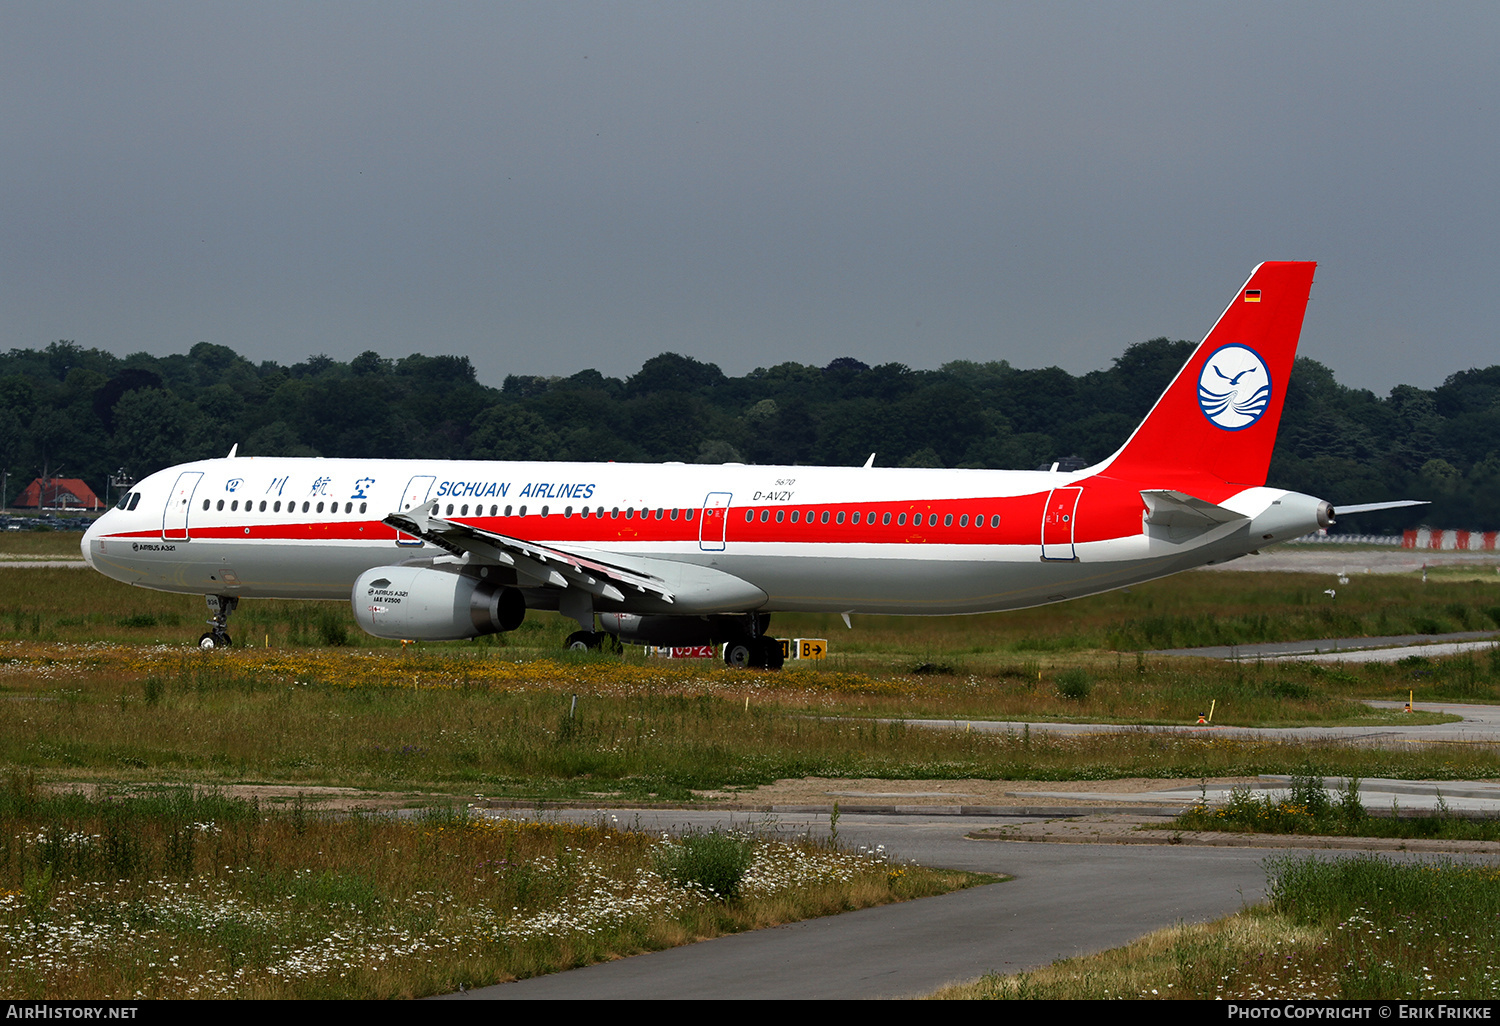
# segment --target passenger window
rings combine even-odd
[[[694,516],[694,512],[691,508],[685,511],[685,519],[688,521],[692,521]]]
[[[679,509],[673,508],[670,513],[670,519],[674,521],[678,520],[679,516]]]
[[[464,516],[468,516],[468,504],[463,504],[460,509],[460,515]]]
[[[825,524],[829,523],[830,515],[829,511],[825,510],[821,512],[820,523]]]
[[[619,517],[620,511],[618,507],[614,507],[616,508],[612,508],[610,513],[611,519],[616,519]]]
[[[527,508],[524,504],[518,508],[518,516],[523,517],[526,515]]]
[[[261,500],[259,504],[259,511],[264,512],[267,508],[267,503],[265,500]]]
[[[238,500],[234,500],[231,504],[231,512],[236,512],[238,508]]]
[[[769,520],[769,509],[762,509],[760,515],[760,520],[763,524]]]
[[[665,509],[659,508],[656,512],[656,519],[661,520],[666,519]]]
[[[359,512],[362,514],[366,513],[367,509],[367,502],[361,502]]]
[[[571,518],[573,510],[572,506],[566,506],[563,512],[563,517],[566,519]]]
[[[325,503],[321,501],[316,505],[316,512],[321,514],[324,510]],[[451,506],[450,511],[451,513]]]
[[[837,514],[836,521],[837,524],[842,525],[845,521],[845,514],[842,510]]]
[[[991,516],[990,525],[992,528],[996,528],[1000,525],[1001,519],[1000,515],[996,514]]]
[[[449,516],[453,515],[455,508],[453,504],[448,504],[446,508],[446,513],[445,515]]]
[[[791,523],[795,524],[799,522],[800,515],[800,511],[794,510],[791,513]]]
[[[891,524],[891,515],[888,511],[887,513],[883,514],[882,521],[883,526]]]
[[[305,513],[309,512],[310,508],[310,501],[304,500],[302,504],[302,512]],[[451,506],[450,511],[451,513]]]
[[[906,523],[907,516],[904,512],[898,516],[897,521],[898,526],[904,526]]]
[[[752,522],[754,517],[754,511],[747,508],[745,515],[745,519],[747,523]]]
[[[851,523],[857,526],[861,521],[861,513],[857,511],[852,514]]]
[[[968,525],[969,518],[967,514],[960,516],[959,527],[967,527]]]
[[[785,510],[778,510],[776,516],[776,522],[779,524],[784,522],[785,514]]]
[[[278,499],[273,505],[273,512],[280,512],[281,508],[281,503]]]
[[[625,510],[625,518],[628,520],[634,518],[634,507],[627,507]]]
[[[221,512],[224,508],[225,504],[224,500],[221,499],[217,501],[216,509]]]
[[[540,513],[541,517],[546,518],[549,514],[549,506],[542,506]]]

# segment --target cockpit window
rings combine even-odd
[[[130,491],[121,495],[115,507],[120,510],[128,510],[130,500],[138,495],[134,491]]]

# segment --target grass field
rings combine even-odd
[[[1500,819],[1490,816],[1479,818],[1451,814],[1440,796],[1437,809],[1432,815],[1371,817],[1362,802],[1357,778],[1345,781],[1338,799],[1330,798],[1322,777],[1307,773],[1295,775],[1285,795],[1258,794],[1247,788],[1233,788],[1228,801],[1216,807],[1200,801],[1161,829],[1245,833],[1300,834],[1330,836],[1471,841],[1500,841]]]
[[[29,556],[54,556],[64,558],[82,558],[80,548],[83,535],[79,532],[43,531],[0,531],[0,555]]]
[[[696,791],[747,788],[782,778],[807,776],[936,779],[1097,779],[1120,776],[1197,778],[1287,772],[1310,762],[1325,775],[1460,778],[1495,776],[1500,759],[1489,747],[1383,749],[1130,732],[1078,737],[929,730],[861,717],[827,716],[885,706],[983,705],[982,690],[1014,687],[1001,679],[988,686],[817,669],[760,675],[704,666],[616,662],[604,657],[523,662],[444,653],[329,651],[199,653],[196,649],[0,643],[0,699],[13,703],[0,724],[0,764],[42,772],[48,779],[206,782],[267,781],[544,799],[692,800]]]
[[[1434,633],[1500,624],[1500,593],[1486,577],[1359,576],[1328,598],[1329,579],[1310,575],[1197,573],[1064,605],[988,616],[929,618],[855,617],[852,632],[833,616],[776,616],[775,634],[829,638],[833,658],[772,673],[731,670],[716,662],[559,652],[572,623],[543,612],[506,637],[404,648],[360,634],[346,604],[247,600],[232,621],[237,648],[205,654],[193,645],[207,615],[201,599],[133,589],[83,570],[0,568],[0,768],[13,775],[0,841],[0,984],[12,996],[147,995],[402,996],[522,975],[732,930],[966,885],[968,877],[913,876],[870,857],[754,844],[764,880],[788,865],[796,886],[729,904],[665,884],[663,840],[613,831],[481,823],[447,811],[425,821],[319,818],[299,806],[274,812],[185,788],[253,782],[424,794],[446,807],[476,794],[527,801],[694,802],[786,778],[1067,779],[1228,777],[1280,773],[1444,779],[1500,777],[1500,757],[1490,745],[1383,747],[1130,732],[1067,737],[916,729],[908,717],[1191,723],[1212,704],[1221,725],[1381,723],[1362,698],[1493,701],[1500,697],[1500,653],[1388,665],[1240,664],[1152,656],[1153,648],[1369,634]],[[1321,994],[1354,986],[1317,952],[1335,937],[1356,937],[1383,960],[1390,988],[1414,986],[1411,963],[1432,966],[1436,948],[1396,953],[1391,938],[1416,930],[1471,958],[1415,913],[1356,905],[1311,914],[1300,897],[1225,925],[1180,931],[1092,982],[1080,993]],[[0,537],[0,551],[72,555],[77,535]],[[142,799],[102,796],[71,807],[51,789],[63,782],[147,789]],[[989,996],[1053,995],[1036,975],[982,984]],[[1494,883],[1449,874],[1467,888]]]
[[[278,811],[188,788],[151,790],[131,795],[52,793],[13,773],[0,803],[0,990],[9,998],[393,998],[441,993],[549,972],[728,933],[948,891],[992,878],[891,863],[880,853],[722,833],[664,839],[614,827],[482,818],[445,808],[416,818],[319,816],[296,806]]]
[[[0,765],[39,771],[50,779],[314,783],[552,799],[601,796],[686,801],[699,791],[753,787],[785,776],[1024,779],[1197,777],[1292,772],[1309,765],[1328,776],[1494,777],[1500,762],[1487,746],[1390,750],[1131,733],[1069,739],[924,731],[871,720],[921,717],[1190,723],[1213,705],[1217,723],[1248,725],[1374,723],[1395,715],[1370,712],[1361,698],[1493,701],[1500,686],[1500,654],[1343,668],[1304,664],[1236,664],[1160,657],[1111,645],[1149,635],[1177,643],[1491,625],[1500,593],[1486,581],[1438,582],[1372,575],[1340,588],[1337,607],[1322,594],[1323,579],[1290,574],[1188,574],[1124,592],[1016,614],[942,618],[856,617],[853,632],[831,617],[777,617],[778,634],[829,637],[836,657],[770,674],[730,670],[713,661],[649,661],[641,655],[568,657],[558,650],[571,622],[540,613],[511,635],[403,650],[357,632],[345,604],[249,600],[233,620],[240,648],[203,654],[190,645],[205,614],[199,598],[132,589],[84,570],[0,568],[0,696],[15,712],[0,720]]]

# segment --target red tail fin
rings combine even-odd
[[[1241,487],[1264,485],[1316,265],[1312,262],[1266,262],[1258,267],[1126,444],[1099,469],[1108,476],[1158,487],[1174,487],[1211,501],[1219,498],[1205,491],[1222,491],[1224,482]]]

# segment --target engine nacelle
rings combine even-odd
[[[524,619],[526,605],[519,590],[494,584],[472,576],[424,567],[389,566],[373,568],[358,576],[350,595],[354,615],[361,628],[373,636],[399,640],[457,640],[516,629]]]
[[[1286,492],[1253,519],[1249,529],[1249,537],[1256,542],[1279,542],[1304,535],[1320,528],[1325,529],[1334,523],[1333,507],[1326,501],[1300,493]]]

